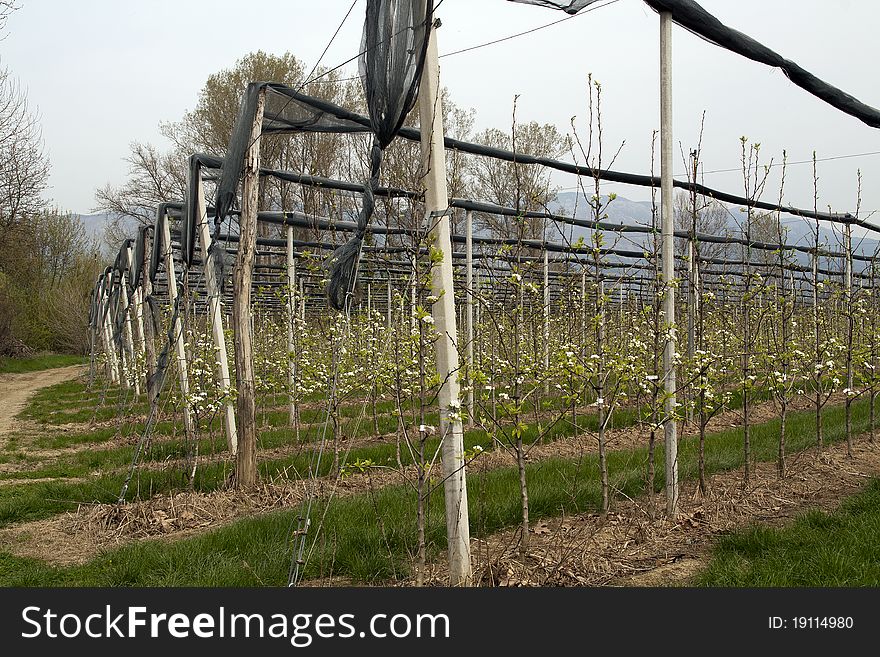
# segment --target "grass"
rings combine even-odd
[[[128,467],[133,453],[133,444],[144,430],[144,420],[134,418],[116,427],[104,427],[84,432],[47,432],[37,437],[11,435],[7,441],[6,452],[18,452],[28,445],[46,449],[60,449],[82,445],[98,445],[114,438],[129,438],[128,445],[63,454],[29,469],[0,474],[0,479],[74,478],[107,474],[115,481],[113,470]],[[84,421],[113,415],[126,406],[127,393],[118,389],[89,391],[83,383],[71,381],[39,390],[22,415],[49,424],[60,424],[74,418]],[[283,472],[307,472],[313,444],[321,438],[321,426],[314,426],[301,432],[299,444],[292,429],[286,426],[286,413],[270,413],[280,426],[262,429],[259,434],[259,450],[289,447],[297,450],[296,454],[263,461],[260,466],[263,475],[271,477]],[[161,439],[151,441],[141,459],[141,463],[154,465],[173,459],[184,459],[191,448],[183,438],[165,439],[173,434],[180,435],[181,428],[169,420],[156,423],[151,436]],[[534,425],[529,426],[523,437],[527,444],[536,441],[542,432],[545,443],[584,430],[597,430],[596,415],[580,414],[577,428],[569,420],[559,421],[539,432]],[[358,417],[361,405],[341,409],[341,429],[350,438],[372,437],[374,429],[372,417]],[[395,464],[396,445],[392,442],[351,449],[349,460],[371,460],[377,464]],[[393,402],[380,402],[377,406],[383,414],[377,419],[379,433],[392,434],[398,425]],[[199,439],[198,452],[202,456],[224,454],[226,441],[219,432]],[[225,483],[226,469],[220,477],[211,476],[212,468],[201,464],[196,486],[201,490],[211,490]],[[485,449],[491,446],[491,439],[483,430],[468,431],[465,437],[467,449],[478,445]],[[632,409],[619,409],[615,415],[616,426],[629,426],[638,421],[638,413]],[[322,476],[330,473],[333,459],[325,458],[318,472]],[[425,422],[436,425],[439,420],[436,412],[426,414]],[[432,438],[427,444],[428,454],[436,451],[438,440]],[[408,450],[402,448],[402,463],[412,463]],[[95,409],[95,397],[102,398],[105,405]],[[14,515],[9,514],[6,523],[15,521]],[[218,417],[213,423],[215,429],[220,429]],[[158,493],[166,489],[147,486]],[[0,490],[0,505],[5,494]],[[46,506],[48,513],[55,505]]]
[[[58,569],[37,561],[0,555],[0,584],[8,586],[58,585],[81,586],[240,586],[283,585],[286,581],[290,545],[288,533],[297,511],[285,510],[243,519],[197,537],[170,542],[154,540],[130,544],[80,566]],[[311,517],[322,520],[323,530],[306,570],[307,578],[338,573],[358,582],[381,582],[408,574],[415,549],[415,492],[406,486],[393,486],[346,498],[335,499],[327,509],[320,502]],[[598,509],[600,501],[597,459],[591,454],[578,459],[550,459],[527,465],[531,519]],[[481,472],[476,465],[469,476],[469,503],[473,535],[482,536],[519,524],[518,474],[513,467]],[[13,516],[22,519],[71,508],[72,500],[93,494],[101,501],[113,501],[121,483],[121,475],[65,487],[54,483],[0,487],[0,524]],[[609,467],[613,486],[621,495],[634,496],[643,492],[647,451],[643,448],[609,452]],[[710,435],[707,439],[707,471],[714,472],[734,469],[743,465],[741,427]],[[811,410],[788,415],[788,443],[791,454],[816,443]],[[752,427],[753,459],[771,462],[776,456],[779,420]],[[433,555],[446,543],[442,491],[431,495],[428,517],[428,537]],[[829,407],[824,412],[826,441],[833,442],[843,439],[843,407]],[[696,475],[696,438],[680,440],[680,473],[685,479]],[[151,493],[181,480],[180,472],[155,472],[148,481],[141,475],[139,485]],[[228,470],[226,463],[202,469],[198,488],[221,483]],[[854,432],[867,429],[868,401],[861,400],[853,405]],[[663,446],[656,451],[658,491],[663,485]],[[263,475],[274,466],[262,463]]]
[[[24,373],[82,364],[88,363],[88,359],[80,355],[60,354],[53,354],[49,353],[25,358],[0,357],[0,373]]]
[[[844,501],[835,513],[809,512],[785,528],[773,528],[757,525],[722,538],[714,550],[710,565],[698,577],[696,584],[703,586],[750,587],[880,586],[880,479],[873,479],[862,492]]]
[[[83,450],[59,456],[46,463],[38,464],[21,452],[20,439],[13,435],[8,444],[9,460],[33,463],[36,467],[0,474],[0,480],[21,480],[51,478],[64,479],[90,477],[95,490],[99,491],[94,501],[108,501],[106,491],[120,490],[121,475],[129,468],[134,448],[133,444],[104,449]],[[136,475],[142,489],[150,494],[168,492],[188,485],[186,478],[167,476],[167,472],[155,467],[171,459],[184,459],[187,454],[187,443],[180,439],[150,443],[141,457],[141,464],[153,467],[140,469]],[[260,476],[271,479],[280,475],[295,478],[308,471],[314,448],[305,443],[295,444],[292,429],[286,428],[265,431],[260,434],[260,450],[288,446],[294,448],[295,453],[259,462]],[[569,422],[559,422],[540,431],[533,425],[528,426],[522,436],[526,445],[536,441],[541,433],[544,442],[550,442],[586,430],[596,430],[596,416],[579,416],[578,427]],[[16,486],[0,487],[0,526],[23,520],[31,520],[40,518],[39,501],[35,500],[22,507],[22,517],[17,517],[15,511]],[[230,466],[225,457],[215,463],[200,463],[193,486],[197,491],[208,492],[226,486]],[[347,455],[347,462],[370,460],[375,465],[396,466],[396,444],[388,442],[351,449]],[[91,434],[63,434],[38,438],[34,444],[46,447],[62,447],[113,438],[117,429],[102,428]],[[479,446],[486,450],[492,447],[492,438],[480,428],[465,432],[464,441],[466,450]],[[203,456],[213,454],[225,455],[226,443],[222,436],[205,437],[199,441],[199,453]],[[68,482],[72,489],[71,494],[61,496],[68,503],[61,511],[75,508],[76,500],[93,501],[79,496],[83,490],[79,482]],[[332,454],[326,454],[315,472],[320,476],[330,475],[333,463]],[[142,425],[121,428],[119,435],[134,441],[141,433]],[[59,512],[59,507],[54,498],[46,498],[43,518]],[[380,429],[392,430],[396,425],[396,418],[385,416],[380,419]],[[636,421],[635,412],[621,411],[620,423],[626,426]],[[438,438],[430,438],[426,443],[426,454],[434,454],[439,446]],[[408,449],[404,445],[401,449],[401,463],[406,466],[414,462]],[[170,423],[160,423],[157,427],[157,435],[171,430]],[[368,435],[371,428],[361,425],[361,435]],[[66,482],[53,482],[62,487]]]
[[[117,419],[124,413],[145,415],[149,410],[143,394],[140,398],[135,397],[134,392],[115,387],[106,389],[97,387],[90,391],[84,383],[77,381],[68,381],[43,388],[35,392],[24,411],[20,415],[24,418],[49,424],[81,423]]]

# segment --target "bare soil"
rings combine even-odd
[[[779,527],[811,509],[834,511],[842,499],[859,491],[870,477],[880,476],[880,444],[861,439],[854,445],[852,459],[847,458],[845,445],[837,444],[819,451],[813,448],[791,458],[786,476],[779,480],[774,463],[757,463],[749,489],[743,489],[740,469],[711,476],[707,495],[701,497],[695,482],[683,482],[678,516],[673,521],[665,517],[665,499],[660,495],[615,502],[607,515],[590,513],[536,521],[530,528],[528,546],[523,548],[521,528],[507,530],[482,539],[471,540],[475,585],[486,586],[687,586],[707,563],[712,547],[719,536],[758,522]],[[429,565],[425,574],[426,584],[443,585],[448,581],[447,565],[443,559]],[[413,579],[402,585],[414,585]]]

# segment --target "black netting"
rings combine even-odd
[[[100,320],[102,303],[103,281],[104,277],[100,276],[96,281],[90,295],[89,314],[89,320],[88,324],[93,347],[96,333]]]
[[[526,4],[530,4],[553,8],[562,10],[570,14],[576,14],[582,9],[598,1],[599,0],[574,0],[570,2],[556,2],[552,0],[508,0],[511,1]]]
[[[795,84],[834,107],[862,121],[872,127],[880,127],[880,111],[863,103],[849,94],[821,80],[792,61],[787,59],[745,34],[725,25],[693,0],[644,0],[656,12],[666,11],[671,13],[673,21],[705,40],[752,60],[780,69]],[[597,0],[578,0],[569,3],[555,2],[551,0],[508,0],[513,2],[551,7],[574,14]]]
[[[167,220],[164,204],[160,204],[157,209],[157,214],[154,226],[154,238],[151,249],[148,275],[151,282],[155,283],[158,270],[162,257],[162,245],[164,230],[164,225]]]
[[[151,282],[155,283],[157,274],[163,255],[163,241],[165,222],[169,220],[168,215],[173,209],[180,213],[183,204],[177,203],[161,203],[157,206],[156,219],[153,229],[153,234],[154,238],[151,247],[149,270],[148,274]]]
[[[371,128],[369,122],[363,117],[327,101],[311,97],[285,85],[270,83],[264,83],[266,94],[262,127],[262,133],[305,132],[331,132],[346,133],[369,132]]]
[[[216,217],[228,216],[234,207],[245,156],[250,145],[252,127],[256,114],[258,95],[265,91],[265,100],[262,133],[304,132],[370,132],[370,124],[365,118],[328,102],[310,97],[284,85],[266,82],[251,82],[246,89],[223,162],[216,160],[217,167],[222,170],[217,186],[215,207]],[[199,155],[201,162],[207,166],[206,160],[217,159]]]
[[[424,15],[421,0],[368,0],[359,63],[359,71],[364,90],[374,138],[370,154],[370,177],[364,188],[362,206],[357,219],[357,230],[351,239],[335,251],[328,260],[329,275],[328,290],[329,301],[335,309],[344,309],[347,297],[353,292],[356,281],[359,256],[365,234],[375,207],[375,194],[379,187],[379,178],[383,152],[399,131],[406,117],[415,104],[429,38],[432,15],[432,3],[427,1]]]
[[[136,285],[140,284],[142,279],[144,259],[146,251],[146,243],[150,233],[154,227],[147,225],[143,225],[139,227],[135,244],[133,258],[134,258],[133,267],[133,279]]]
[[[259,92],[266,91],[262,132],[371,132],[375,135],[370,157],[370,176],[362,188],[363,200],[358,219],[359,229],[351,240],[340,248],[328,259],[329,271],[328,295],[332,306],[341,309],[356,280],[358,255],[374,208],[383,151],[392,141],[415,104],[429,36],[433,2],[418,0],[368,0],[359,67],[369,113],[369,120],[330,103],[309,97],[283,85],[264,82],[251,83],[245,93],[223,164],[216,195],[216,217],[225,217],[232,211],[255,116]]]
[[[526,154],[445,137],[444,142],[445,148],[469,154],[523,164],[542,166],[579,176],[598,177],[605,181],[645,187],[660,187],[660,177],[590,167],[548,158]],[[673,186],[717,200],[737,205],[745,205],[760,209],[783,212],[797,216],[857,225],[873,231],[878,231],[878,227],[849,215],[805,209],[745,198],[702,185],[680,180],[673,180]],[[363,187],[354,183],[272,169],[261,169],[260,174],[292,182],[346,191],[362,191]],[[418,192],[393,188],[379,188],[374,191],[374,195],[421,198]],[[421,137],[418,129],[403,126],[398,132],[399,137],[418,142]],[[219,168],[221,160],[199,155],[204,166]],[[345,111],[326,102],[301,96],[301,102],[318,102],[340,112]],[[360,121],[369,122],[365,117],[360,117]],[[510,210],[514,215],[520,211]]]
[[[183,260],[188,266],[192,264],[197,229],[200,219],[198,211],[198,200],[199,186],[196,179],[199,174],[199,161],[198,156],[194,155],[189,158],[186,183],[186,197],[184,201],[184,209],[181,224],[181,248]]]
[[[102,326],[107,319],[107,317],[109,310],[109,299],[108,276],[112,272],[112,267],[108,266],[105,269],[100,279],[100,286],[99,293],[101,301],[100,313],[98,319],[99,325]],[[106,294],[107,299],[104,298]]]

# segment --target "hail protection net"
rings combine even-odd
[[[359,63],[359,69],[369,112],[368,119],[331,103],[312,98],[284,85],[265,82],[252,82],[245,93],[217,184],[215,207],[215,225],[232,212],[255,117],[259,93],[265,93],[265,110],[261,128],[263,134],[294,132],[372,132],[374,136],[370,157],[370,177],[361,189],[364,198],[357,222],[359,227],[353,238],[334,252],[328,261],[329,269],[328,293],[332,307],[342,309],[356,281],[358,256],[374,208],[383,151],[392,141],[415,104],[430,31],[433,2],[422,0],[368,0]],[[187,199],[188,210],[183,229],[184,252],[191,260],[194,238],[186,231],[194,232],[195,221],[194,210],[195,199]],[[191,179],[201,164],[191,162]]]
[[[328,296],[332,307],[342,310],[356,283],[359,255],[375,204],[375,195],[379,187],[379,179],[383,152],[397,135],[408,113],[414,107],[427,49],[432,13],[432,2],[420,0],[371,0],[367,4],[359,67],[360,75],[366,97],[371,129],[374,135],[370,156],[370,177],[364,186],[362,204],[357,220],[357,228],[353,237],[330,256],[329,264]]]
[[[780,69],[795,84],[839,110],[857,118],[872,127],[880,128],[880,111],[863,103],[849,94],[818,78],[794,62],[783,57],[771,49],[743,33],[728,27],[693,0],[644,0],[656,12],[670,12],[674,22],[709,42],[752,60]],[[508,0],[512,2],[536,5],[559,9],[573,15],[599,0],[577,0],[568,3],[549,0]]]

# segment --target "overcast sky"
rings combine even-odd
[[[50,197],[62,208],[85,214],[93,207],[96,188],[125,181],[128,144],[135,140],[163,145],[158,123],[177,120],[194,105],[208,75],[231,66],[248,51],[291,52],[312,67],[348,9],[352,0],[148,0],[21,0],[22,8],[9,19],[6,38],[0,42],[0,62],[18,78],[42,118],[43,135],[52,166]],[[441,79],[458,105],[476,110],[476,127],[510,128],[513,97],[518,93],[517,120],[550,123],[569,133],[573,115],[580,131],[586,132],[588,72],[602,83],[605,150],[610,153],[626,141],[614,169],[648,174],[651,166],[651,134],[659,126],[658,83],[659,18],[640,0],[620,0],[525,36],[441,59]],[[711,45],[676,26],[673,39],[675,140],[680,172],[679,141],[686,152],[696,144],[701,114],[707,112],[702,155],[706,172],[739,167],[742,135],[761,144],[762,161],[780,161],[783,148],[791,162],[809,160],[814,149],[820,159],[880,151],[880,132],[836,110],[791,84],[780,71],[749,61]],[[871,106],[880,107],[876,65],[880,58],[880,3],[866,0],[702,0],[702,5],[728,25],[746,33]],[[498,0],[444,0],[437,12],[443,24],[437,35],[441,55],[534,28],[567,17],[562,12]],[[863,213],[880,208],[880,155],[876,154],[819,162],[819,208],[853,212],[856,202],[856,169],[863,170]],[[366,0],[360,0],[321,63],[332,67],[357,54]],[[797,207],[813,206],[811,165],[791,164],[786,175],[785,201]],[[734,193],[742,192],[742,175],[735,173],[706,173],[705,184]],[[649,198],[646,189],[619,186],[617,193],[638,200]],[[778,178],[771,179],[764,201],[778,197]],[[563,188],[574,184],[572,178],[555,179]],[[344,69],[354,75],[354,63]]]

